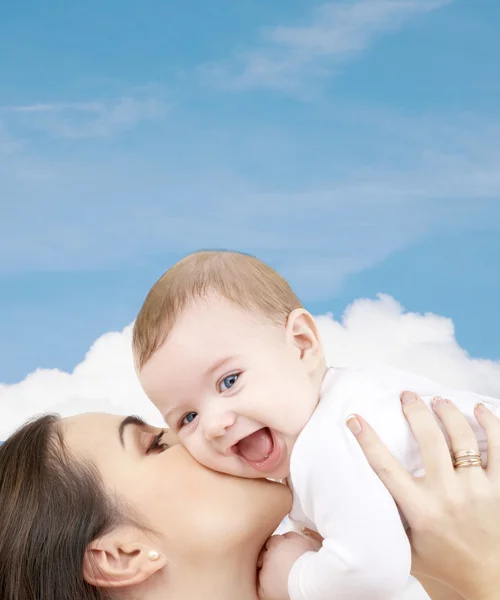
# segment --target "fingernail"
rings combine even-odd
[[[361,424],[357,417],[355,415],[351,415],[346,419],[346,424],[350,431],[356,436],[360,434],[362,429]]]
[[[475,409],[476,411],[481,413],[482,412],[486,412],[487,408],[482,402],[475,404]]]
[[[402,404],[407,404],[415,399],[415,393],[406,391],[401,394],[400,399]]]
[[[432,405],[435,406],[440,406],[449,402],[447,399],[440,396],[437,396],[432,399]]]

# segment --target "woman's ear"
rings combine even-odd
[[[167,561],[165,556],[154,548],[154,544],[136,529],[131,527],[121,527],[92,542],[87,548],[84,558],[83,567],[83,575],[86,582],[98,588],[115,588],[132,586],[142,583],[165,566]]]
[[[300,358],[304,363],[309,373],[312,375],[324,360],[323,350],[316,322],[310,313],[303,308],[292,310],[287,319],[286,329],[287,337],[300,352]]]

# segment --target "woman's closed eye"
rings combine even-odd
[[[219,382],[217,387],[218,387],[219,392],[224,392],[233,387],[234,385],[237,381],[240,376],[240,373],[234,373],[225,377],[221,380]]]
[[[165,434],[165,430],[161,430],[157,435],[155,435],[146,450],[146,454],[149,454],[153,452],[162,452],[170,447],[169,445],[163,442],[162,442],[164,434]]]

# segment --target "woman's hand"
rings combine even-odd
[[[370,464],[396,501],[409,523],[413,555],[412,572],[417,576],[427,577],[449,586],[468,600],[492,600],[500,597],[500,420],[483,405],[476,406],[475,415],[488,437],[488,465],[486,469],[476,466],[455,469],[446,440],[435,419],[422,400],[414,393],[406,392],[402,396],[403,411],[419,444],[426,474],[423,478],[413,478],[389,452],[370,426],[360,417],[350,418],[347,425],[357,439]],[[464,450],[478,450],[476,438],[466,419],[450,401],[436,397],[432,407],[447,431],[453,452]]]

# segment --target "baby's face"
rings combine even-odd
[[[300,342],[283,327],[275,326],[223,299],[212,298],[195,302],[184,310],[164,344],[145,365],[140,374],[141,384],[170,427],[177,433],[180,441],[198,462],[212,469],[242,477],[286,477],[289,473],[290,452],[297,437],[309,418],[318,401],[318,389],[309,375],[299,348]]]

